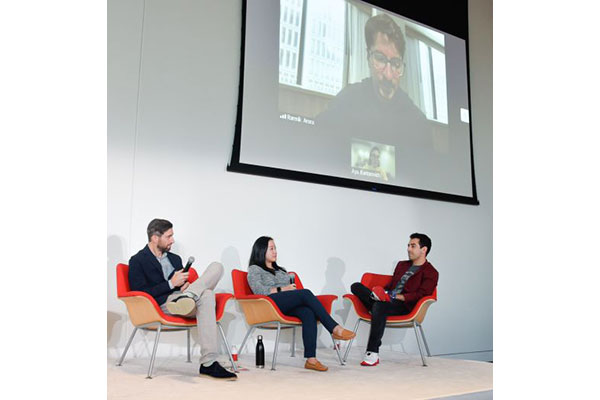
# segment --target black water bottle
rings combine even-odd
[[[262,337],[260,334],[257,339],[256,352],[256,367],[259,368],[264,368],[265,362],[264,346],[262,341]]]

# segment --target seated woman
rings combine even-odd
[[[290,284],[290,277],[285,269],[277,265],[277,252],[273,238],[264,236],[257,239],[254,243],[249,263],[248,274],[248,283],[254,294],[265,295],[270,297],[284,314],[297,317],[302,321],[302,335],[304,346],[304,355],[307,359],[304,368],[320,371],[327,371],[328,368],[319,362],[316,357],[317,325],[318,319],[323,325],[332,335],[335,340],[350,340],[356,335],[351,331],[347,330],[335,322],[312,292],[307,289],[297,290],[295,284]]]

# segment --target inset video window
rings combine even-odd
[[[351,146],[351,170],[352,174],[365,178],[370,178],[386,182],[392,181],[395,176],[395,150],[394,146],[371,142],[353,138]]]

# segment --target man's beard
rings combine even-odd
[[[382,80],[378,82],[378,87],[379,93],[382,98],[386,100],[390,100],[394,96],[397,89],[395,84],[392,81],[385,79]]]
[[[170,245],[165,247],[158,245],[157,246],[157,247],[162,253],[170,251],[171,247]]]

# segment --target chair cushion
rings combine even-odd
[[[427,301],[437,301],[437,290],[430,296],[426,296],[420,299],[412,310],[409,314],[403,315],[388,316],[386,323],[411,322],[415,318],[423,304]],[[357,296],[353,294],[347,294],[342,297],[349,300],[350,300],[359,318],[366,321],[371,321],[371,314]]]

